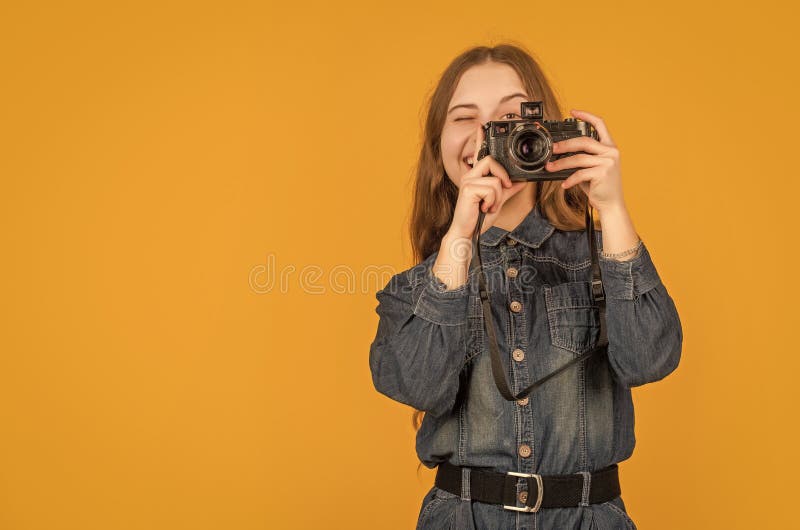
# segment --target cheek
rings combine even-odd
[[[445,127],[442,133],[440,145],[443,161],[445,168],[449,168],[453,171],[460,169],[460,160],[464,147],[466,138],[462,131],[458,131]]]

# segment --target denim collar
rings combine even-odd
[[[532,248],[537,248],[555,231],[555,227],[541,213],[537,204],[517,226],[510,232],[497,226],[493,225],[480,235],[479,242],[485,246],[497,246],[500,241],[507,237]]]

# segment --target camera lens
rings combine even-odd
[[[511,147],[513,156],[525,166],[535,165],[546,159],[549,155],[549,143],[546,137],[536,129],[525,129],[515,136],[512,142]]]

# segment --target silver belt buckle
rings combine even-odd
[[[529,474],[528,473],[510,472],[510,471],[505,474],[520,477],[535,477],[537,482],[537,500],[535,505],[531,507],[529,506],[520,507],[507,505],[502,505],[506,509],[525,512],[536,512],[540,509],[543,497],[543,484],[541,475],[533,473]]]

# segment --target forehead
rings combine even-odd
[[[475,103],[479,105],[489,105],[496,104],[502,97],[515,92],[526,92],[520,77],[513,68],[505,64],[491,62],[480,65],[472,66],[463,73],[457,85],[451,100],[452,104]]]

